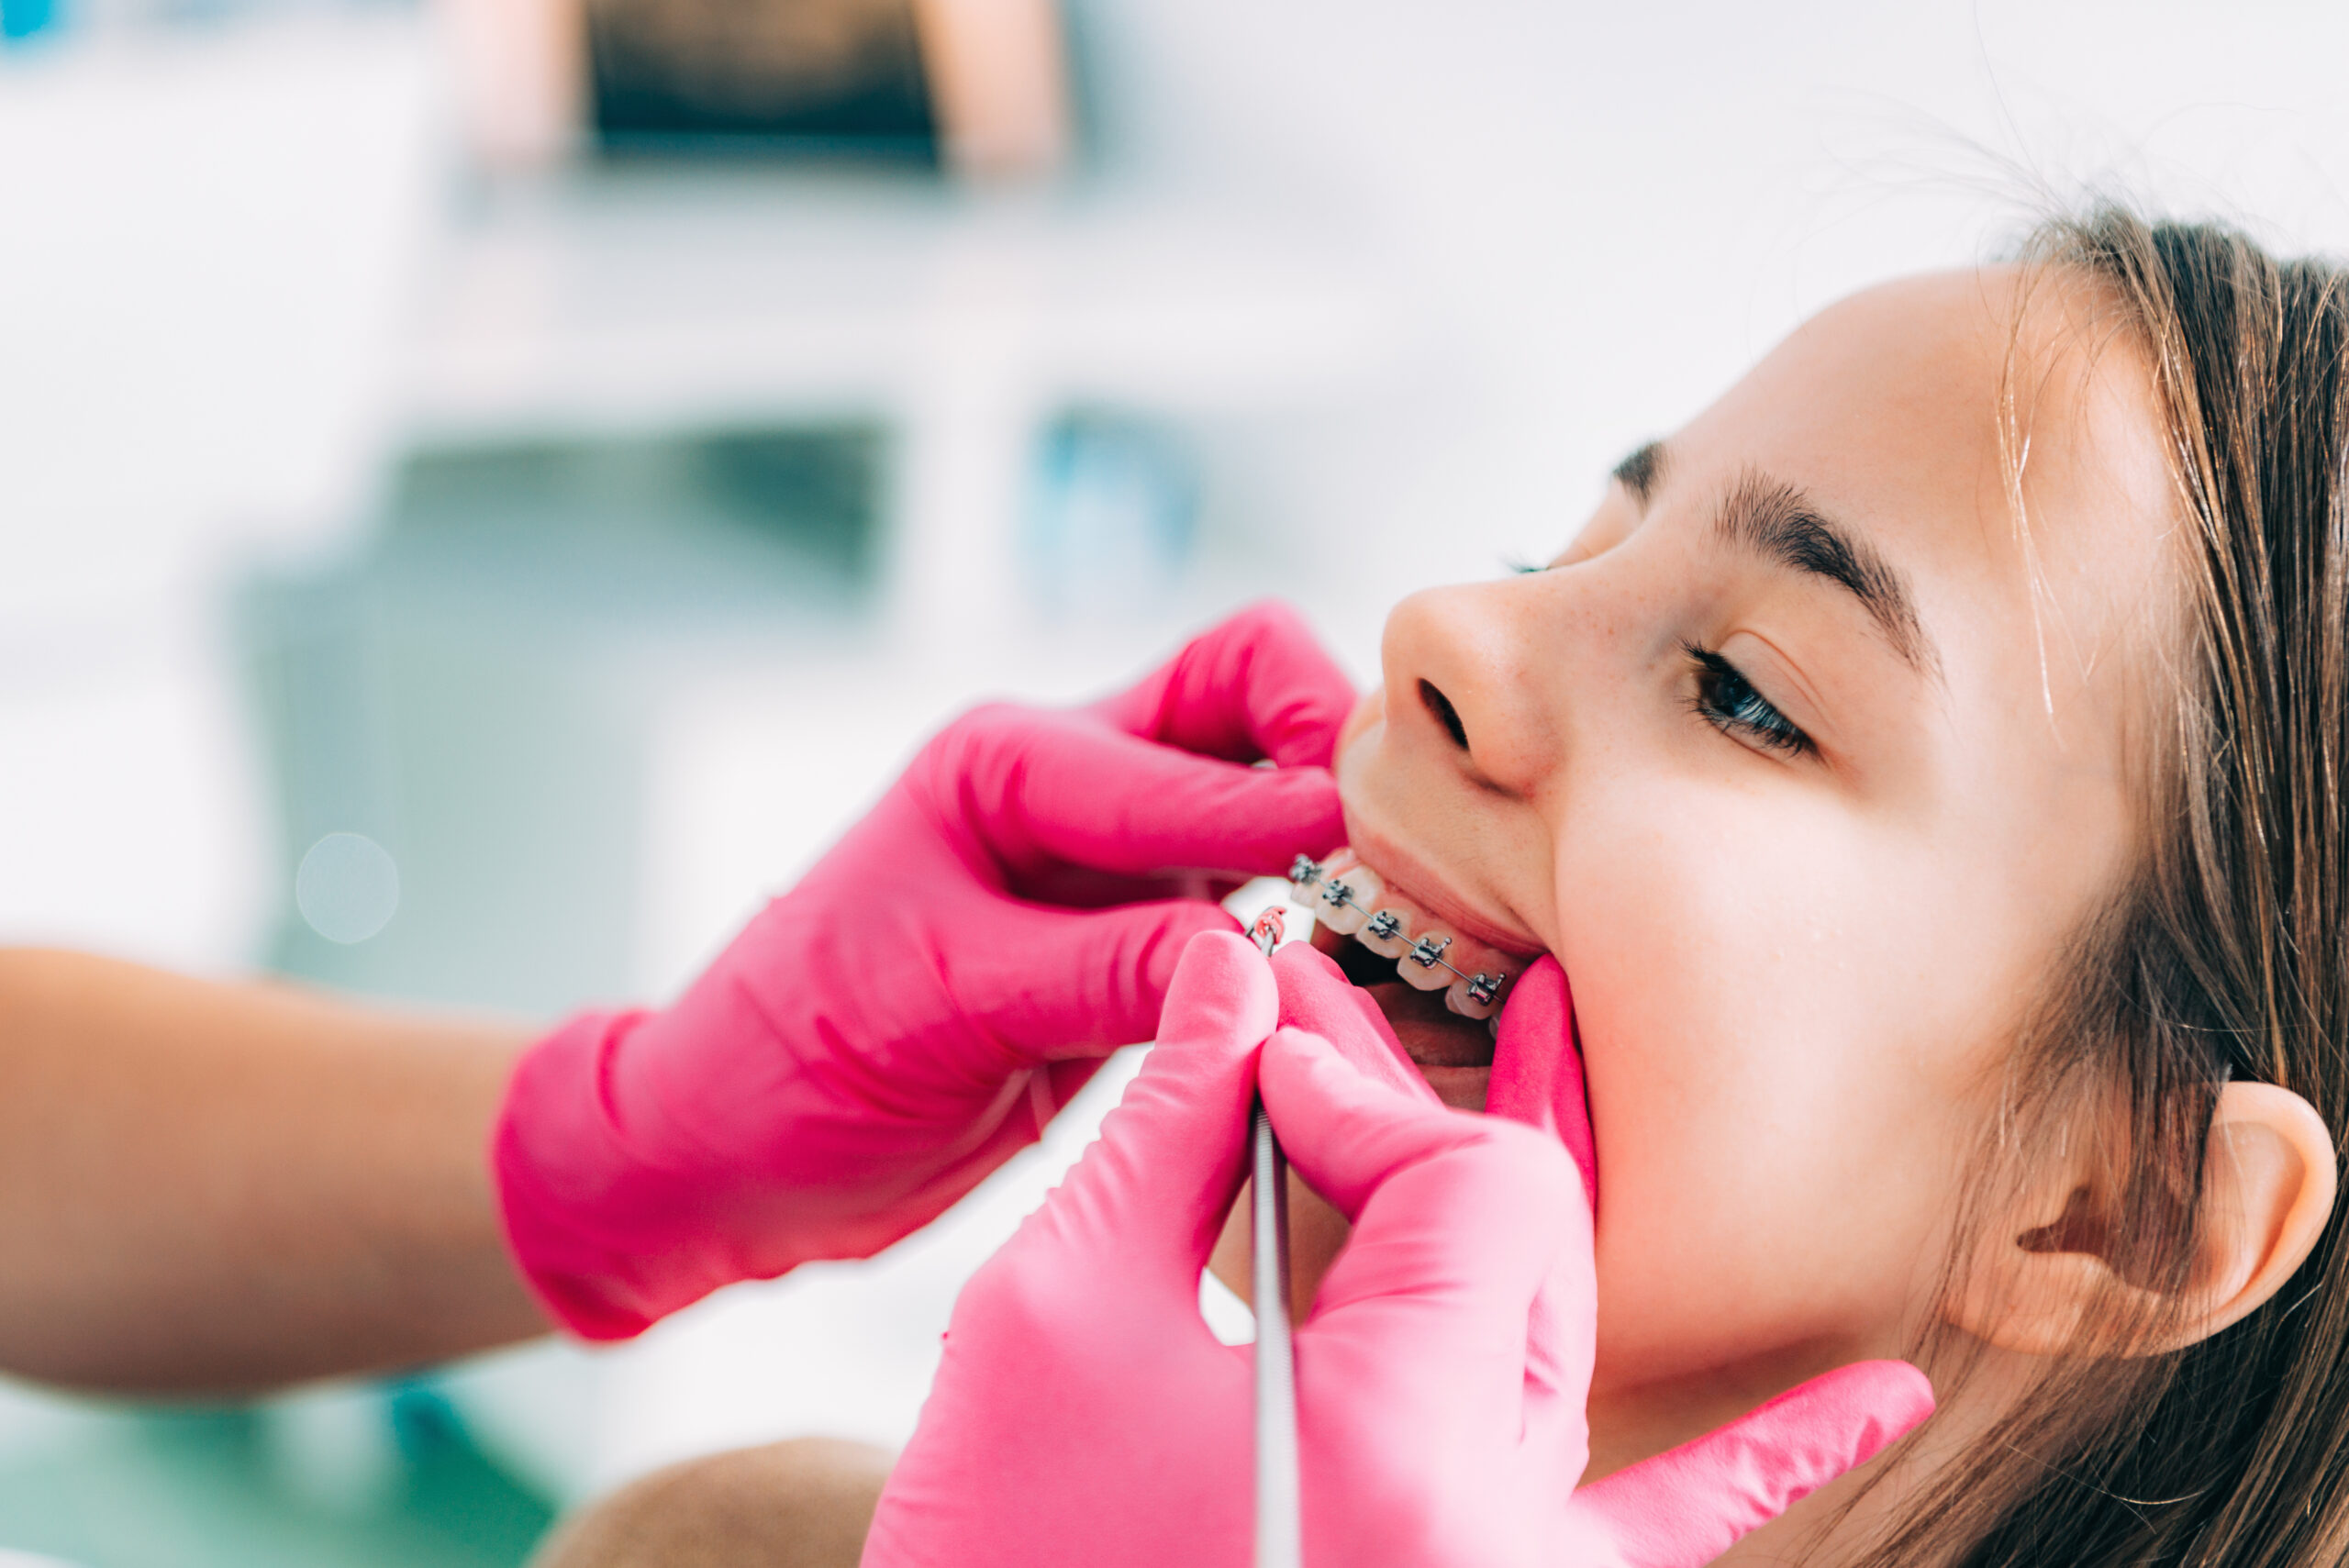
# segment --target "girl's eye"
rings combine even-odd
[[[1695,675],[1695,691],[1690,706],[1702,717],[1727,734],[1758,747],[1792,755],[1807,754],[1814,745],[1807,735],[1756,691],[1736,666],[1715,651],[1692,643],[1683,643]]]

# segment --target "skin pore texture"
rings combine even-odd
[[[1886,1462],[1904,1467],[1845,1511],[1867,1471],[1824,1488],[1721,1561],[1842,1562],[1923,1474],[1977,1435],[2110,1273],[2061,1240],[2068,1200],[2098,1179],[2048,1150],[2021,1213],[1991,1216],[1968,1291],[1947,1305],[1943,1271],[2016,1033],[2072,936],[2112,895],[2134,854],[2131,767],[2176,616],[2171,487],[2148,368],[2093,289],[2060,274],[1997,268],[1903,280],[1852,297],[1809,321],[1694,422],[1626,462],[1573,545],[1543,571],[1413,595],[1387,620],[1382,681],[1350,721],[1336,763],[1353,853],[1420,919],[1501,954],[1554,953],[1571,982],[1600,1176],[1591,1480],[1690,1439],[1814,1374],[1859,1359],[1904,1356],[1945,1311],[1981,1350],[1969,1395]],[[2178,1319],[2187,1337],[2210,1333],[2272,1295],[2312,1245],[2333,1197],[2331,1139],[2303,1100],[2261,1084],[2222,1094],[2197,1284]],[[1475,1109],[1482,1084],[1445,1043],[1474,1039],[1425,1013],[1428,995],[1376,992],[1448,1102]],[[1344,1237],[1343,1222],[1308,1194],[1293,1193],[1298,1311]],[[1227,1230],[1215,1272],[1245,1296],[1245,1219]]]

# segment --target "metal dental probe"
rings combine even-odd
[[[1302,1568],[1301,1514],[1296,1384],[1289,1298],[1286,1163],[1259,1093],[1251,1115],[1252,1254],[1252,1294],[1258,1325],[1254,1350],[1255,1568]],[[1276,905],[1260,913],[1250,933],[1268,959],[1285,933],[1285,917]]]

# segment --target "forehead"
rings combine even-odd
[[[1912,584],[1925,626],[1952,668],[2006,697],[2027,689],[2044,717],[2071,728],[2101,715],[2116,735],[2132,674],[2143,666],[2146,628],[2167,623],[2149,610],[2167,602],[2171,577],[2165,546],[2172,507],[2158,401],[2145,357],[2115,301],[2076,274],[2013,266],[1909,278],[1856,295],[1808,321],[1672,442],[1679,479],[1711,488],[1749,465],[1805,488],[1851,527],[1866,533]]]

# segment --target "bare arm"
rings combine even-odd
[[[369,1010],[280,986],[206,983],[114,961],[53,951],[0,950],[0,1370],[61,1385],[119,1391],[231,1391],[442,1358],[544,1333],[549,1326],[507,1258],[484,1150],[507,1073],[528,1037],[509,1029]]]

